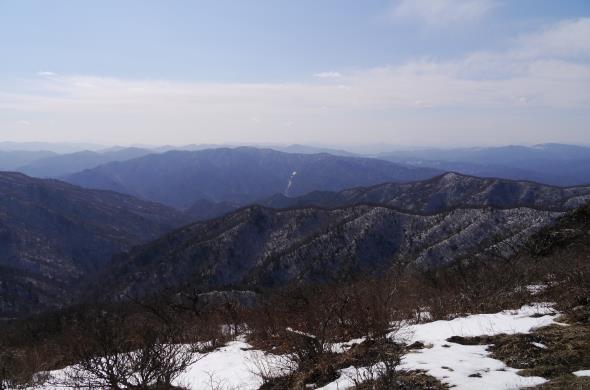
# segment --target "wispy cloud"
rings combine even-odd
[[[590,59],[590,18],[579,18],[579,19],[564,21],[547,27],[541,31],[535,34],[524,35],[518,39],[521,46],[524,49],[523,54],[531,56],[545,56],[549,55],[572,59]]]
[[[393,2],[391,10],[391,17],[396,20],[418,21],[432,27],[441,27],[453,25],[457,23],[470,23],[480,20],[491,13],[499,4],[497,0],[397,0]]]
[[[395,66],[387,66],[342,73],[332,71],[315,74],[318,80],[302,83],[202,83],[123,79],[88,76],[57,76],[36,81],[35,91],[17,93],[0,90],[0,109],[17,117],[33,118],[32,114],[46,115],[58,123],[54,127],[78,129],[82,126],[105,136],[117,137],[120,132],[139,139],[158,132],[184,139],[203,131],[203,141],[254,139],[280,142],[281,132],[292,131],[290,123],[297,123],[297,131],[303,139],[315,139],[321,130],[323,141],[342,138],[342,131],[361,140],[370,131],[387,135],[400,116],[416,113],[413,121],[428,121],[430,127],[455,126],[457,122],[471,127],[462,134],[466,137],[497,122],[502,114],[527,107],[548,110],[564,110],[560,119],[567,118],[567,110],[590,110],[590,62],[579,59],[587,58],[590,41],[590,34],[579,34],[588,28],[590,19],[576,19],[562,22],[514,39],[512,48],[502,51],[479,52],[447,61],[418,60]],[[457,120],[436,121],[434,109],[454,111]],[[548,125],[540,119],[531,117],[530,132]],[[469,121],[466,112],[481,112],[476,122]],[[338,83],[326,83],[323,79],[337,79]],[[404,129],[411,129],[413,125],[403,122]],[[412,137],[421,136],[412,131]]]
[[[47,71],[40,71],[36,73],[38,74],[36,75],[43,77],[48,77],[55,76],[56,74],[55,72]]]
[[[332,71],[328,71],[324,72],[315,73],[314,76],[314,77],[322,79],[336,79],[342,77],[342,75],[340,72]]]

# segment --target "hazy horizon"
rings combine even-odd
[[[590,3],[586,1],[416,0],[327,1],[319,2],[258,1],[245,3],[222,1],[179,2],[133,1],[122,3],[111,0],[90,4],[61,0],[51,1],[26,0],[0,3],[0,44],[4,51],[0,70],[0,139],[18,141],[86,142],[110,145],[263,144],[296,144],[346,146],[381,144],[415,147],[454,147],[545,143],[590,144]]]
[[[460,150],[498,148],[514,146],[533,147],[551,144],[590,148],[590,144],[564,144],[552,142],[540,144],[504,144],[482,145],[404,145],[368,143],[350,144],[281,143],[242,143],[232,142],[209,144],[200,144],[196,143],[186,144],[144,144],[140,143],[118,144],[103,144],[88,142],[62,142],[38,141],[22,142],[1,140],[0,145],[0,152],[25,151],[49,151],[60,154],[74,153],[84,151],[104,152],[114,148],[131,148],[152,149],[156,152],[162,148],[168,148],[163,151],[188,149],[194,151],[205,149],[247,147],[276,149],[281,150],[291,147],[315,148],[319,150],[348,152],[360,156],[377,156],[381,154],[394,153],[398,151],[409,152],[413,151],[442,150]]]

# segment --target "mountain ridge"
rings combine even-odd
[[[459,209],[428,216],[396,211],[386,207],[356,205],[337,209],[308,208],[279,210],[256,206],[249,206],[219,218],[186,226],[143,246],[136,247],[128,254],[116,259],[98,284],[104,289],[101,294],[121,297],[152,293],[165,286],[173,288],[188,283],[194,288],[215,289],[237,286],[244,288],[262,288],[294,282],[318,282],[347,277],[359,273],[383,272],[398,261],[427,267],[445,264],[466,256],[481,256],[487,251],[493,251],[495,255],[502,254],[563,213],[522,208],[503,210],[489,208]]]
[[[252,203],[279,209],[318,206],[326,209],[358,204],[389,205],[400,211],[422,212],[424,214],[431,214],[454,208],[469,208],[487,205],[502,209],[524,207],[562,211],[568,210],[590,201],[590,185],[562,187],[521,180],[512,180],[497,178],[483,178],[452,172],[447,172],[429,179],[404,183],[381,183],[370,186],[358,186],[339,191],[314,191],[298,197],[289,197],[282,194],[276,194]],[[206,202],[202,208],[197,203],[191,209],[191,215],[198,219],[215,217],[239,208],[243,205],[219,204],[212,202]],[[457,181],[455,188],[448,183],[449,179]],[[479,193],[479,197],[473,197],[474,193]],[[449,198],[440,200],[445,196]]]
[[[38,159],[27,164],[17,167],[15,170],[30,176],[42,178],[61,178],[64,176],[95,167],[107,163],[115,161],[122,161],[143,156],[148,154],[157,153],[153,150],[131,147],[127,148],[113,148],[110,150],[102,150],[96,151],[86,150],[70,153],[50,156]]]
[[[324,153],[316,154],[294,154],[249,147],[208,149],[197,151],[174,151],[141,157],[123,162],[114,162],[68,176],[65,180],[83,187],[109,189],[129,194],[183,209],[191,207],[197,200],[204,199],[217,202],[234,202],[241,203],[252,202],[279,192],[289,195],[301,195],[316,189],[341,189],[356,185],[367,185],[389,181],[407,181],[429,178],[441,172],[431,169],[414,168],[371,158],[336,156]]]

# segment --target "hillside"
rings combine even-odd
[[[166,287],[174,287],[190,282],[192,287],[206,290],[236,286],[244,288],[258,288],[278,286],[291,282],[311,282],[346,279],[363,274],[380,274],[398,261],[424,267],[440,266],[461,258],[477,256],[486,252],[491,256],[507,256],[528,236],[552,221],[560,213],[524,208],[501,210],[486,208],[458,209],[434,215],[412,214],[385,207],[360,205],[332,210],[313,208],[290,209],[281,211],[255,206],[242,209],[220,218],[187,226],[150,243],[136,248],[129,255],[119,256],[99,281],[100,293],[115,296],[150,293]]]
[[[387,182],[404,182],[429,178],[441,173],[433,169],[412,168],[376,159],[336,156],[328,154],[294,154],[265,149],[242,147],[233,149],[225,148],[196,151],[176,151],[146,156],[122,162],[114,162],[68,176],[66,180],[74,184],[89,188],[109,189],[180,208],[188,208],[201,199],[217,202],[234,202],[245,204],[280,193],[290,196],[297,196],[316,190],[339,190],[355,186],[364,186]]]
[[[187,222],[185,216],[165,206],[136,199],[129,196],[106,191],[86,190],[60,181],[36,179],[17,173],[0,173],[0,267],[4,270],[0,274],[2,292],[0,302],[0,313],[26,311],[28,304],[41,307],[46,303],[59,304],[59,299],[45,302],[48,295],[60,295],[83,275],[101,268],[115,254],[147,241]]]
[[[473,207],[486,206],[500,208],[532,207],[563,211],[577,207],[590,201],[590,186],[568,187],[563,188],[525,181],[515,181],[493,178],[482,178],[452,173],[447,173],[428,180],[408,183],[387,183],[365,188],[361,187],[337,192],[325,192],[316,191],[300,197],[288,197],[277,195],[261,202],[264,206],[279,208],[311,206],[309,205],[331,208],[357,204],[381,204],[409,211],[434,213],[461,206],[469,206]]]

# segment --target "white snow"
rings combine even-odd
[[[517,374],[519,370],[508,367],[501,361],[491,358],[486,345],[468,346],[445,341],[452,336],[471,337],[485,335],[528,333],[536,328],[553,324],[557,315],[549,304],[536,304],[524,306],[518,310],[508,310],[493,314],[478,314],[446,321],[436,321],[428,323],[403,326],[400,330],[389,335],[397,341],[409,344],[419,341],[425,344],[426,348],[410,352],[403,357],[400,369],[411,370],[422,370],[457,389],[514,389],[542,384],[547,381],[540,377],[522,377]],[[343,390],[353,387],[355,376],[364,371],[350,367],[341,371],[342,375],[335,381],[320,389],[324,390]]]
[[[239,390],[252,390],[257,389],[262,385],[262,380],[256,374],[256,362],[270,358],[270,355],[266,355],[261,351],[252,349],[250,345],[242,341],[235,341],[227,344],[227,345],[208,354],[194,364],[173,383],[177,385],[183,385],[192,389],[208,389],[213,388]]]
[[[532,285],[528,285],[525,287],[528,292],[532,295],[537,295],[541,293],[547,289],[548,287],[548,285],[544,284],[534,284]]]
[[[410,344],[416,341],[421,341],[425,343],[431,343],[443,341],[452,336],[472,337],[483,335],[494,335],[504,333],[510,334],[521,333],[527,333],[536,328],[552,324],[557,314],[550,304],[538,304],[526,305],[517,310],[507,310],[492,314],[479,314],[458,318],[448,321],[437,321],[407,326],[401,329],[390,336],[397,340]],[[541,317],[530,317],[534,315],[544,315]]]
[[[316,390],[343,390],[351,388],[355,386],[354,378],[361,376],[369,370],[366,368],[356,368],[353,366],[351,366],[340,371],[341,374],[339,378],[325,386],[319,388]]]
[[[331,344],[330,349],[332,352],[337,353],[344,353],[355,345],[357,345],[362,343],[367,339],[363,337],[364,338],[359,338],[350,340],[346,342],[336,343]]]
[[[457,389],[513,389],[541,384],[547,381],[543,378],[518,376],[518,370],[508,367],[501,361],[491,358],[486,345],[463,345],[445,341],[452,336],[461,336],[468,337],[484,335],[527,333],[536,328],[556,323],[557,314],[548,303],[523,306],[517,310],[508,310],[493,314],[478,314],[446,321],[437,321],[426,323],[403,325],[400,330],[389,335],[396,341],[410,344],[419,341],[425,344],[425,348],[412,351],[403,357],[400,369],[409,370],[422,370]],[[237,340],[208,354],[194,364],[174,382],[178,385],[184,385],[193,389],[207,389],[211,388],[249,390],[257,389],[263,382],[257,374],[261,364],[276,374],[287,373],[292,367],[285,366],[286,358],[255,350],[243,340]],[[323,390],[342,390],[350,388],[354,385],[354,378],[366,375],[371,369],[379,371],[380,363],[372,367],[359,368],[351,367],[341,370],[341,376],[335,381],[321,388]],[[332,351],[343,352],[355,344],[363,342],[362,338],[332,345]],[[590,369],[573,373],[579,376],[590,376]],[[62,370],[51,373],[55,375],[64,374]],[[45,390],[60,389],[48,385]]]
[[[297,175],[297,171],[293,171],[288,180],[288,183],[286,188],[283,194],[287,196],[291,187],[292,187],[293,180],[296,175]]]
[[[506,366],[503,362],[489,357],[486,345],[469,346],[451,343],[445,343],[450,347],[444,347],[439,343],[435,343],[432,347],[407,354],[403,359],[400,369],[415,370],[420,369],[457,389],[473,389],[478,387],[488,389],[517,389],[522,387],[538,385],[547,381],[543,378],[539,377],[522,377],[517,374],[518,370]]]
[[[573,372],[573,374],[579,377],[590,377],[590,370],[583,370],[579,371]]]
[[[547,346],[541,343],[536,342],[532,342],[531,344],[539,348],[543,349],[547,349]]]
[[[259,363],[263,362],[266,369],[271,369],[278,375],[288,373],[285,367],[287,360],[275,355],[268,354],[259,350],[253,350],[252,346],[243,341],[235,341],[227,344],[223,347],[205,355],[190,367],[173,382],[173,384],[186,387],[190,389],[233,390],[255,390],[261,386],[262,380],[257,374],[259,370]],[[51,382],[57,383],[61,379],[66,378],[67,367],[63,369],[50,372],[51,377],[55,379]],[[61,390],[65,387],[48,384],[39,389],[46,390]]]

